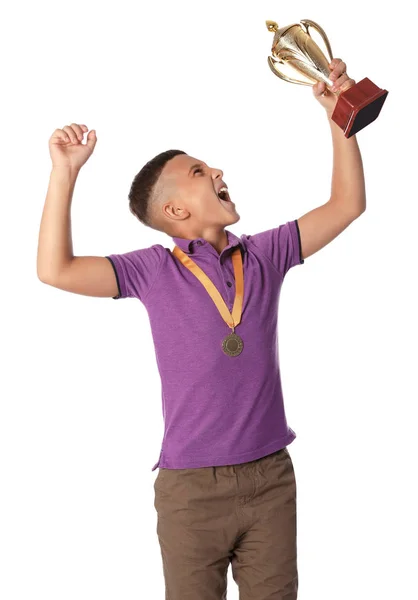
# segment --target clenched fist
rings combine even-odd
[[[56,129],[49,140],[49,149],[53,167],[67,167],[73,170],[79,170],[89,158],[95,147],[97,139],[95,130],[92,130],[88,133],[85,144],[83,144],[83,136],[88,130],[87,125],[80,125],[73,123],[69,126],[65,126],[61,129]]]
[[[346,63],[339,58],[335,58],[329,63],[330,73],[329,78],[333,81],[333,85],[330,89],[332,93],[329,93],[328,89],[324,82],[317,82],[313,87],[313,95],[326,110],[329,117],[331,117],[337,103],[339,95],[357,83],[347,75],[346,68]]]

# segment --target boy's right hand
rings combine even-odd
[[[91,130],[87,135],[86,144],[82,144],[83,135],[89,128],[85,125],[80,125],[73,123],[69,126],[65,126],[61,129],[56,129],[49,140],[49,149],[53,167],[66,167],[76,171],[80,169],[88,159],[92,153],[95,147],[97,139],[95,130]]]

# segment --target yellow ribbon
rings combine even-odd
[[[243,266],[241,252],[239,247],[233,251],[232,258],[236,288],[232,314],[230,312],[224,300],[216,287],[210,279],[198,265],[184,252],[176,245],[172,252],[182,263],[182,264],[192,272],[203,285],[217,307],[223,319],[234,332],[235,327],[239,324],[241,320],[244,291],[244,285]]]

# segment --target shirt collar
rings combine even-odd
[[[195,253],[199,248],[212,245],[208,241],[201,237],[193,239],[189,239],[178,237],[172,237],[173,242],[182,250],[186,253],[191,254]],[[225,230],[228,240],[228,245],[223,249],[225,250],[239,245],[244,253],[246,250],[245,246],[240,238],[230,231],[229,230]]]

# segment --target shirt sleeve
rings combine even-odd
[[[136,298],[143,301],[153,285],[158,275],[163,256],[164,250],[163,245],[157,244],[150,247],[136,250],[121,254],[111,254],[104,257],[109,260],[113,267],[115,274],[118,287],[118,295],[113,297],[113,299],[128,298]]]
[[[300,232],[297,220],[293,220],[274,228],[253,235],[247,236],[269,259],[273,265],[281,274],[283,278],[288,270],[295,265],[304,263],[302,256]]]

